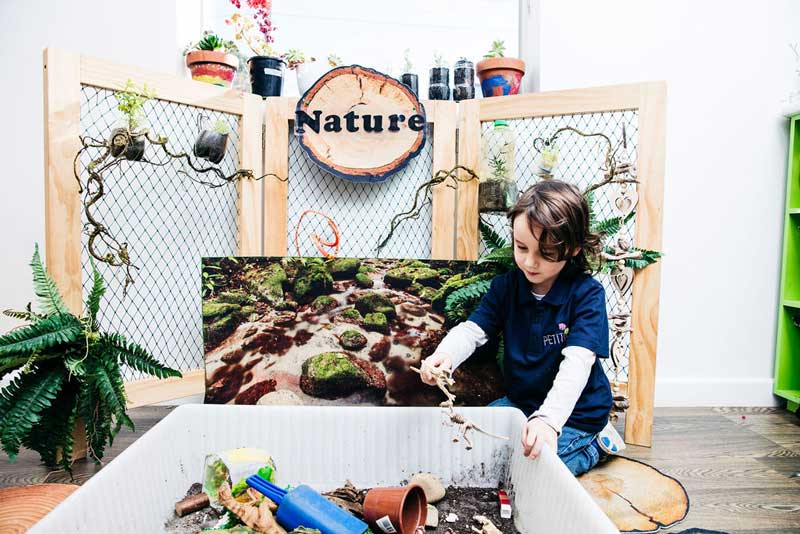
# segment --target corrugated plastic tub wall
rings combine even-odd
[[[520,433],[524,416],[512,408],[461,408],[460,412],[491,432],[512,437],[508,442],[477,435],[471,452],[451,441],[456,429],[444,424],[440,408],[372,407],[292,407],[185,405],[176,409],[100,471],[34,527],[29,534],[95,533],[99,534],[148,533],[162,532],[165,521],[172,515],[174,503],[184,495],[191,483],[199,481],[206,453],[247,446],[263,448],[274,457],[277,467],[277,480],[281,485],[305,483],[321,491],[336,488],[349,479],[358,487],[397,485],[419,471],[436,473],[446,485],[494,487],[501,483],[510,488],[516,526],[524,534],[618,533],[617,530],[549,448],[535,462],[521,456]]]

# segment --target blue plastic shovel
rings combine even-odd
[[[300,526],[319,530],[324,534],[362,534],[367,530],[368,525],[334,504],[307,485],[300,485],[288,491],[276,485],[257,475],[246,478],[247,485],[260,492],[278,505],[276,519],[288,532]]]

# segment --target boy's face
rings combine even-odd
[[[513,221],[514,258],[517,265],[524,273],[528,281],[533,284],[533,291],[540,295],[548,292],[566,263],[566,260],[554,262],[543,258],[540,251],[538,237],[542,232],[542,228],[535,225],[532,232],[525,215],[520,213]]]

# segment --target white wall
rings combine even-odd
[[[657,405],[771,405],[785,176],[786,146],[785,120],[781,116],[782,102],[793,87],[794,57],[787,44],[798,40],[800,5],[792,0],[759,3],[727,0],[615,1],[542,0],[541,45],[541,89],[548,90],[662,79],[668,82],[667,146],[664,208],[663,259],[656,397]]]
[[[137,0],[132,3],[110,2],[106,0],[82,0],[78,3],[41,0],[1,0],[0,5],[0,46],[4,75],[0,90],[0,99],[5,127],[0,129],[0,146],[3,160],[2,173],[3,192],[0,198],[0,230],[2,237],[2,261],[0,265],[0,309],[21,308],[33,298],[30,270],[28,266],[36,241],[44,249],[44,209],[42,69],[42,50],[47,47],[58,47],[120,62],[167,72],[180,72],[175,1],[164,0]],[[5,331],[19,323],[2,316],[0,320],[0,331]]]

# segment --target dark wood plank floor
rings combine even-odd
[[[694,527],[724,531],[733,534],[800,534],[800,478],[792,475],[800,474],[800,418],[784,410],[768,408],[678,408],[656,410],[653,448],[629,447],[625,455],[647,462],[683,482],[691,500],[691,510],[686,520],[675,532]],[[0,458],[0,487],[45,482],[69,482],[69,477],[61,471],[50,471],[39,465],[38,457],[29,451],[23,451],[12,465],[5,456]],[[136,434],[123,430],[107,453],[107,460],[111,460],[169,412],[171,407],[145,407],[130,410],[136,425]],[[102,467],[90,462],[81,461],[75,464],[75,483],[83,483]]]

